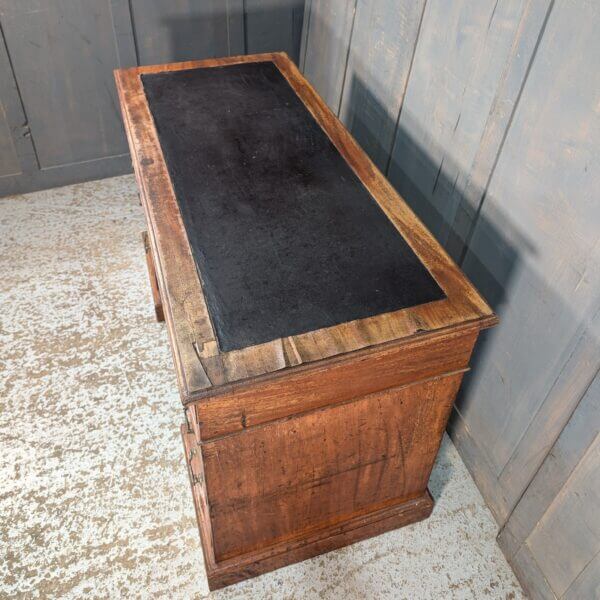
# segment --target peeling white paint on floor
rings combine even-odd
[[[0,598],[85,598],[348,599],[523,598],[521,589],[495,542],[496,524],[451,442],[446,437],[430,483],[437,505],[428,520],[209,594],[207,586],[179,430],[182,415],[164,324],[155,323],[140,234],[145,227],[132,175],[0,200]]]

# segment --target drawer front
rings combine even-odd
[[[465,369],[468,365],[478,331],[429,336],[411,343],[362,354],[357,353],[341,360],[330,361],[321,366],[288,371],[269,381],[234,387],[233,389],[207,399],[194,402],[198,441],[203,442],[269,422],[319,408],[333,405],[376,392],[424,380],[428,378]]]
[[[307,535],[311,531],[422,494],[425,490],[454,399],[462,378],[461,372],[374,394],[346,403],[261,426],[200,445],[216,559],[221,560],[290,538]]]

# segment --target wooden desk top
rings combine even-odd
[[[173,72],[142,75],[142,82],[199,274],[208,310],[220,350],[228,352],[442,299],[444,293],[369,193],[271,60]]]
[[[460,328],[483,328],[497,322],[489,307],[350,136],[285,54],[276,53],[118,70],[115,74],[133,161],[147,220],[182,396],[185,402],[249,379],[277,376],[282,370],[358,352]]]

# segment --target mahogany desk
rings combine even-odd
[[[285,54],[276,53],[118,70],[116,80],[135,171],[148,226],[145,243],[157,317],[166,321],[186,419],[182,432],[209,583],[211,590],[427,517],[434,506],[426,486],[455,397],[480,330],[498,321],[483,299],[384,178]]]

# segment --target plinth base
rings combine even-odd
[[[202,481],[196,481],[191,477],[192,492],[203,550],[209,588],[213,590],[257,576],[293,563],[298,562],[427,518],[431,513],[434,505],[432,497],[428,491],[419,496],[373,511],[330,524],[317,530],[312,529],[307,535],[303,533],[259,550],[247,553],[219,562],[215,561],[211,540],[210,518],[203,502]],[[189,432],[186,426],[182,424],[181,429],[187,463],[194,453],[195,439],[193,432]]]

